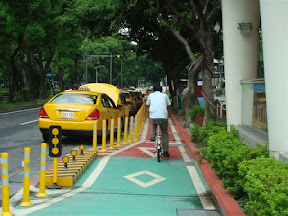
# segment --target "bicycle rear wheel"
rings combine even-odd
[[[157,149],[157,157],[159,163],[160,161],[161,150],[159,149]]]

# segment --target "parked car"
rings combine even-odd
[[[143,103],[143,99],[142,94],[140,91],[134,91],[135,98],[137,106],[137,110],[141,108],[139,107],[141,107]]]
[[[125,99],[129,108],[129,116],[134,116],[137,112],[137,104],[134,98],[134,96],[132,96],[132,93],[128,91],[123,91],[123,89],[120,93],[120,95],[122,95]]]
[[[93,132],[93,124],[97,121],[97,131],[100,136],[102,132],[103,119],[107,121],[107,131],[109,134],[111,119],[114,118],[115,122],[118,117],[124,117],[118,105],[120,90],[113,85],[101,83],[91,83],[79,87],[79,90],[74,90],[62,92],[54,96],[41,108],[39,115],[39,128],[45,141],[49,140],[49,127],[52,125],[59,125],[62,129],[62,135],[66,136],[71,135],[90,135],[92,138]],[[117,124],[114,124],[116,130]]]

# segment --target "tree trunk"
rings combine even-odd
[[[198,105],[199,105],[197,98],[198,94],[198,77],[200,70],[201,72],[202,57],[201,57],[195,61],[191,66],[189,69],[188,74],[188,85],[187,89],[183,93],[184,100],[185,104],[186,114],[186,118],[185,122],[184,127],[188,127],[191,122],[191,119],[189,115],[189,111],[193,106]]]

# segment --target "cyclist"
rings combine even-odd
[[[171,157],[168,151],[169,150],[168,135],[168,129],[167,131],[168,125],[168,113],[167,106],[171,106],[171,103],[167,95],[168,94],[162,93],[162,87],[160,86],[154,86],[153,89],[153,93],[149,94],[146,104],[147,105],[149,106],[149,116],[152,121],[152,130],[151,134],[150,141],[155,141],[155,139],[156,127],[155,122],[161,122],[160,129],[161,127],[162,137],[163,143],[162,144],[164,152],[163,151],[163,156],[167,157]]]

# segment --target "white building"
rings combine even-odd
[[[288,0],[222,0],[223,26],[224,55],[225,67],[225,90],[227,106],[227,120],[228,130],[230,125],[241,126],[252,126],[252,109],[254,93],[252,86],[262,81],[257,78],[257,68],[259,53],[259,32],[261,31],[262,35],[264,66],[264,70],[266,97],[267,115],[270,152],[280,158],[288,158],[288,56]]]

